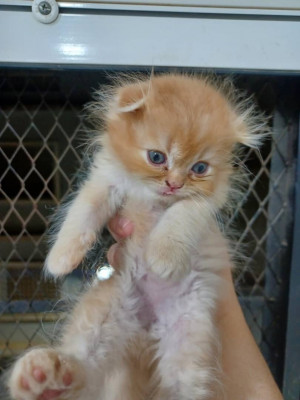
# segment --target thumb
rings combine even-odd
[[[116,243],[109,248],[109,249],[107,253],[107,258],[110,265],[116,268],[121,267],[122,265],[122,247],[120,244]]]

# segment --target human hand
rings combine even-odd
[[[108,251],[107,257],[109,264],[117,268],[122,264],[122,244],[123,240],[130,236],[133,232],[134,228],[134,224],[127,219],[118,214],[109,221],[108,225],[108,229],[113,237],[117,242],[111,246]]]

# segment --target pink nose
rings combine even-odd
[[[179,183],[172,181],[170,182],[167,180],[165,181],[168,187],[170,187],[171,190],[178,189],[182,188],[184,184],[185,183]]]

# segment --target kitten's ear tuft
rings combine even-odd
[[[268,119],[262,114],[257,113],[250,109],[247,110],[247,111],[239,115],[235,120],[234,126],[236,134],[236,142],[251,148],[257,148],[261,145],[265,138],[270,135],[270,130],[268,126]]]
[[[138,111],[143,111],[145,107],[147,96],[148,86],[144,83],[137,83],[121,88],[118,94],[117,99],[117,105],[116,112],[119,114],[130,114],[135,113]]]

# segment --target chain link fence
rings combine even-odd
[[[43,278],[42,269],[47,250],[45,236],[50,216],[61,201],[67,197],[76,181],[76,172],[82,164],[81,147],[84,128],[82,106],[90,100],[92,91],[106,81],[105,75],[98,71],[85,71],[3,70],[0,75],[0,273],[0,370],[4,368],[9,360],[28,347],[51,341],[62,315],[63,303],[59,298],[81,287],[82,275],[78,270],[59,285]],[[250,149],[245,154],[245,162],[248,169],[248,188],[227,224],[233,225],[238,232],[235,248],[236,253],[245,253],[236,271],[236,283],[248,323],[279,384],[282,378],[286,305],[291,247],[291,240],[293,212],[293,184],[295,177],[295,154],[297,135],[296,120],[292,111],[286,107],[287,102],[293,103],[294,84],[292,79],[251,76],[236,77],[237,85],[255,95],[262,109],[273,116],[274,135],[267,141],[260,152]]]

